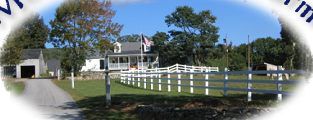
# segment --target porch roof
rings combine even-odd
[[[138,50],[134,50],[132,51],[123,51],[120,53],[115,53],[110,51],[109,53],[108,51],[108,56],[132,56],[141,55],[140,49],[138,52]],[[144,52],[141,54],[146,55],[153,55],[156,53],[150,52]]]
[[[142,53],[138,53],[134,52],[135,53],[128,52],[130,53],[120,53],[108,54],[109,57],[120,56],[141,56],[141,54]],[[145,56],[154,56],[158,54],[153,53],[143,53],[142,55]]]
[[[124,51],[120,53],[114,53],[114,52],[110,50],[111,51],[108,51],[107,55],[111,57],[112,56],[140,56],[141,54],[140,50],[138,51],[139,50],[133,51]],[[87,56],[87,59],[95,59],[104,58],[105,55],[100,53],[99,51],[95,51],[93,52],[89,52]],[[150,56],[157,55],[156,53],[150,52],[145,52],[144,51],[143,56]]]

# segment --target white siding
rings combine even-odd
[[[22,63],[16,66],[16,70],[17,76],[15,77],[20,78],[21,78],[21,66],[35,66],[35,76],[36,78],[40,77],[41,72],[40,71],[40,63],[39,61],[41,60],[37,59],[26,59],[28,60],[23,60]]]
[[[81,71],[103,71],[105,70],[100,70],[100,59],[88,59],[86,60],[85,61],[85,65],[83,66]]]

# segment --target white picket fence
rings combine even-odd
[[[182,87],[190,87],[190,93],[194,93],[194,88],[206,89],[204,95],[209,95],[211,90],[222,90],[224,95],[227,96],[227,91],[247,92],[247,100],[250,101],[252,100],[252,93],[277,94],[277,100],[281,101],[284,94],[286,95],[290,93],[283,91],[283,85],[291,84],[295,84],[300,81],[294,80],[283,80],[283,75],[292,74],[305,74],[305,71],[296,70],[290,71],[286,70],[282,70],[281,66],[275,71],[250,71],[252,70],[244,71],[230,71],[225,68],[224,72],[219,72],[218,67],[207,67],[189,66],[176,64],[172,66],[164,68],[160,68],[143,70],[139,70],[121,71],[120,80],[121,83],[135,86],[140,87],[143,82],[143,88],[147,90],[147,84],[150,84],[150,89],[154,91],[154,84],[157,84],[159,91],[162,91],[162,85],[167,85],[167,91],[169,92],[173,91],[171,87],[177,87],[177,92],[182,92]],[[262,74],[270,74],[278,76],[275,80],[253,80],[253,75],[259,75]],[[276,90],[261,89],[257,89],[253,88],[253,84],[271,84],[276,85]],[[248,79],[240,80],[229,80],[229,75],[246,75]],[[231,83],[246,83],[246,88],[237,88],[227,87]],[[210,76],[214,75],[223,75],[225,79],[216,80],[218,79],[210,79]],[[223,83],[223,87],[210,86],[210,82],[219,83]],[[202,86],[198,86],[194,85],[194,81],[204,82],[205,84]],[[203,75],[203,78],[194,79],[194,75]],[[182,81],[189,81],[189,84],[182,84]],[[187,78],[182,78],[182,75],[189,77]],[[150,78],[150,82],[146,81]],[[175,75],[176,77],[170,78]],[[175,83],[171,81],[177,82]],[[168,77],[161,77],[166,76]],[[157,80],[157,82],[154,81]]]

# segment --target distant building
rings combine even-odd
[[[276,65],[274,65],[269,63],[263,62],[265,63],[257,64],[253,65],[252,70],[254,71],[258,71],[263,70],[268,71],[273,70],[277,70],[278,66]],[[271,76],[271,74],[266,74],[267,76]]]
[[[141,42],[116,42],[112,45],[114,45],[114,50],[108,52],[108,61],[109,61],[108,65],[108,69],[111,70],[116,71],[134,69],[138,69],[145,68],[143,69],[151,68],[159,67],[158,54],[152,52],[151,46],[148,46],[144,44],[141,44]],[[95,52],[94,54],[88,56],[85,62],[85,65],[83,66],[81,71],[104,71],[105,62],[104,64],[105,59],[104,54],[100,54],[99,52]],[[142,53],[141,51],[141,46],[143,49]],[[143,58],[143,60],[140,59]]]
[[[44,55],[45,51],[48,51],[48,49],[24,49],[23,52],[22,50],[21,63],[14,66],[9,66],[3,65],[2,68],[2,75],[6,76],[10,76],[16,78],[37,78],[41,77],[42,74],[50,74],[50,76],[57,76],[56,72],[59,68],[60,70],[60,61],[56,59],[46,60],[44,59]]]
[[[49,76],[58,76],[58,70],[62,69],[61,68],[61,64],[60,60],[53,58],[55,59],[51,59],[47,60],[46,64],[48,71]]]

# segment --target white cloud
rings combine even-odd
[[[133,3],[146,2],[151,1],[149,0],[112,0],[110,1],[114,4],[128,4]]]

